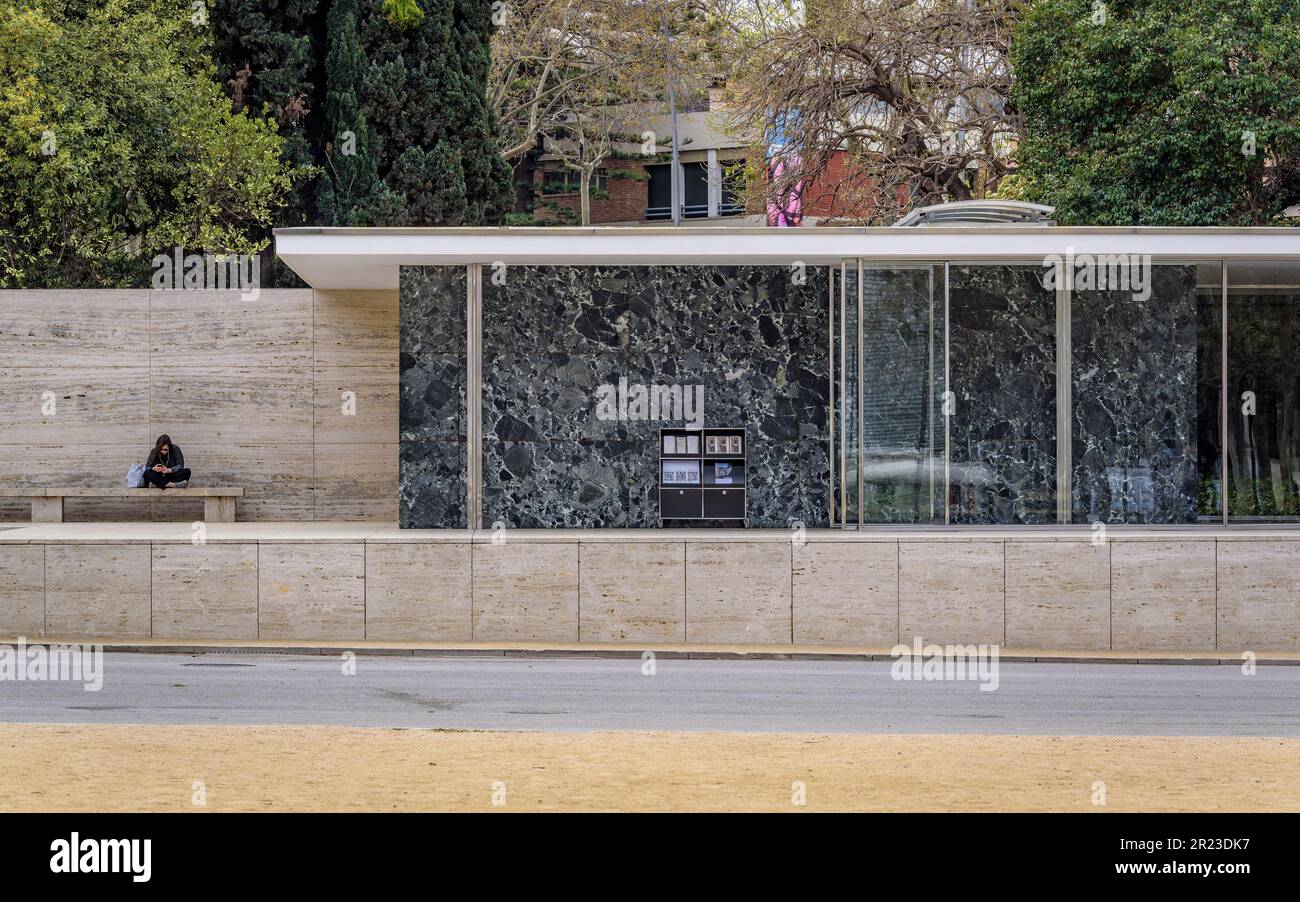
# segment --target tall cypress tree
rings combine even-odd
[[[323,154],[326,171],[322,179],[317,197],[319,214],[322,224],[341,226],[367,225],[374,219],[381,189],[371,136],[358,96],[366,66],[365,57],[358,40],[358,0],[332,0],[327,20],[327,31],[325,117],[327,125]]]
[[[252,115],[273,114],[283,138],[285,159],[297,168],[317,165],[323,121],[316,111],[323,103],[323,50],[325,42],[322,18],[317,13],[322,0],[278,0],[272,4],[259,0],[209,0],[212,48],[217,75],[230,97],[235,111],[246,110]],[[292,226],[316,222],[315,178],[298,179],[278,215],[278,226]],[[301,285],[294,272],[278,262],[271,245],[263,255],[261,271],[266,283],[274,286]]]
[[[492,0],[423,0],[424,17],[403,27],[394,26],[384,0],[362,0],[360,39],[368,62],[361,103],[373,132],[379,172],[387,190],[382,199],[383,212],[378,218],[388,224],[437,225],[498,224],[513,205],[512,172],[499,155],[494,135],[496,125],[485,99],[490,58]]]
[[[498,154],[494,121],[485,96],[490,57],[492,0],[217,0],[212,0],[212,21],[218,69],[236,106],[274,109],[292,162],[317,166],[321,174],[298,185],[278,225],[419,225],[496,224],[513,205],[512,172]]]

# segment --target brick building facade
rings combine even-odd
[[[648,195],[649,176],[645,164],[637,160],[611,159],[600,169],[601,175],[592,183],[591,224],[606,224],[644,221]],[[558,164],[548,163],[537,167],[533,173],[534,197],[534,212],[539,220],[555,219],[560,215],[547,207],[552,205],[571,211],[574,222],[580,222],[581,202],[577,184],[577,173],[564,171]],[[548,193],[543,186],[555,184],[566,176],[573,190],[561,193]]]

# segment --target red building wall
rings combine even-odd
[[[868,178],[851,170],[848,155],[838,151],[831,159],[826,172],[805,186],[802,199],[803,216],[821,219],[834,219],[838,217],[862,218],[865,212],[859,209],[876,195]],[[606,172],[622,171],[640,174],[642,178],[636,179],[607,177],[606,183],[607,198],[591,197],[591,224],[643,222],[648,196],[648,175],[644,163],[634,160],[612,159],[603,167]],[[554,214],[541,205],[551,203],[573,211],[575,223],[580,221],[580,198],[576,191],[570,194],[541,194],[541,185],[548,180],[558,180],[560,171],[557,163],[539,164],[533,175],[535,194],[535,217],[543,221]],[[760,203],[751,203],[748,213],[761,215],[765,211]],[[751,155],[752,161],[761,169],[761,160],[755,150]]]
[[[841,151],[833,155],[825,172],[805,186],[803,197],[803,209],[805,217],[832,218],[846,216],[860,219],[866,211],[861,210],[865,199],[874,199],[876,192],[872,187],[870,180],[860,173],[850,172],[849,156]]]
[[[643,164],[634,160],[611,159],[603,168],[607,173],[618,171],[640,174],[640,178],[617,178],[610,174],[606,181],[606,190],[609,196],[605,199],[594,197],[594,181],[591,203],[591,224],[643,221],[648,194],[648,175]],[[579,194],[542,194],[540,188],[550,178],[554,179],[559,169],[544,169],[539,167],[534,174],[536,216],[541,219],[553,214],[541,205],[552,203],[574,211],[576,222],[580,222],[581,203]]]

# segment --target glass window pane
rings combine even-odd
[[[701,162],[682,163],[683,177],[683,199],[684,207],[683,214],[687,217],[696,217],[707,216],[708,210],[708,172],[707,163]]]
[[[1196,423],[1197,458],[1197,520],[1221,522],[1223,497],[1221,424],[1222,418],[1222,273],[1220,264],[1201,267],[1197,292],[1197,400]]]
[[[943,266],[921,266],[906,268],[863,268],[863,436],[863,523],[909,523],[943,522],[943,431],[942,426]]]
[[[841,271],[839,265],[828,266],[829,283],[828,316],[829,341],[827,421],[829,434],[828,451],[830,456],[828,467],[830,479],[829,488],[829,526],[834,527],[840,525],[840,489],[841,479],[839,455],[840,447],[840,436],[839,432],[841,412],[839,369],[840,328],[840,295]]]
[[[859,513],[859,370],[858,353],[859,333],[857,265],[855,261],[844,266],[843,325],[843,351],[840,360],[844,373],[844,390],[841,411],[841,434],[843,449],[841,456],[844,487],[844,500],[845,525],[857,525]]]
[[[1040,264],[979,266],[954,264],[950,268],[949,305],[949,371],[955,409],[950,419],[950,522],[972,524],[1039,524],[1056,522],[1056,465],[1055,290],[1045,287],[1045,270]]]
[[[1300,305],[1300,262],[1284,264],[1233,264],[1228,268],[1228,450],[1229,468],[1228,511],[1231,520],[1264,522],[1300,520]]]
[[[1118,254],[1114,258],[1081,259],[1076,265],[1090,270],[1085,284],[1105,287],[1075,288],[1071,298],[1072,382],[1072,521],[1078,523],[1170,523],[1194,521],[1196,514],[1197,265],[1151,265],[1149,258]]]

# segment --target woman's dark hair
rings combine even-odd
[[[168,434],[162,434],[157,439],[153,448],[149,454],[146,469],[151,468],[158,464],[161,454],[161,448],[167,445],[170,453],[172,442]]]

